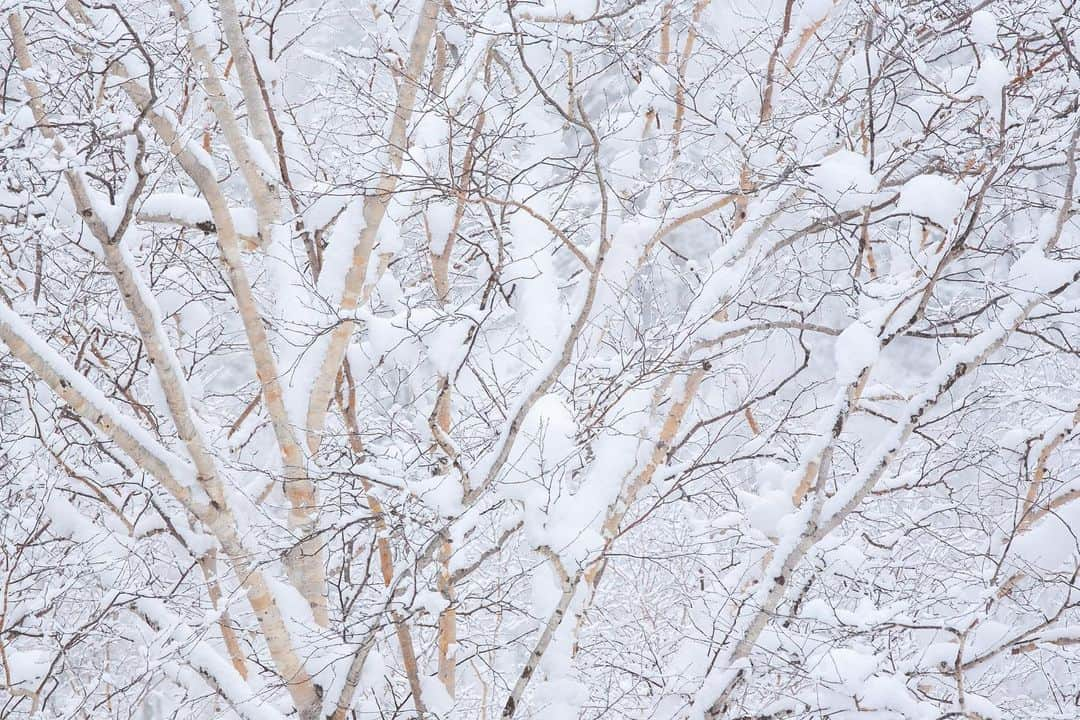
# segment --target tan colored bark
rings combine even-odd
[[[236,230],[226,199],[211,168],[206,167],[184,144],[170,121],[151,107],[149,95],[137,82],[128,80],[122,86],[139,108],[146,110],[148,120],[199,189],[208,204],[217,230],[218,242],[227,276],[234,295],[273,430],[282,456],[285,492],[290,504],[289,523],[301,538],[285,561],[291,582],[311,606],[315,620],[321,626],[328,627],[324,554],[318,538],[312,534],[318,503],[315,487],[307,473],[305,457],[288,419],[276,359],[271,349],[263,320],[243,263]]]
[[[794,0],[786,0],[781,30],[768,62],[766,72],[766,83],[760,111],[760,119],[762,123],[772,117],[774,91],[776,75],[776,64],[784,43],[790,30]]]
[[[388,159],[374,192],[365,199],[363,210],[365,226],[355,247],[351,265],[345,279],[343,295],[339,307],[339,314],[343,319],[333,330],[326,353],[314,382],[307,412],[307,444],[313,454],[318,450],[334,385],[341,367],[355,325],[350,317],[357,307],[363,292],[368,265],[379,229],[396,186],[407,142],[407,128],[415,106],[417,91],[424,69],[439,10],[438,0],[424,0],[416,30],[411,42],[406,74],[401,80],[388,141]]]
[[[251,127],[253,136],[263,145],[268,157],[274,157],[276,153],[276,145],[269,117],[269,108],[265,105],[253,58],[240,22],[235,0],[218,0],[224,34],[231,53],[231,59],[235,65],[246,107],[248,122]]]
[[[800,506],[813,484],[814,480],[818,475],[818,471],[820,464],[818,460],[813,460],[808,463],[803,475],[792,496],[792,503],[794,507]]]
[[[296,685],[294,696],[302,713],[308,711],[314,692],[306,670],[293,650],[282,618],[261,576],[247,568],[246,550],[235,536],[235,524],[227,507],[216,468],[203,444],[188,407],[182,377],[173,363],[174,357],[149,309],[149,299],[141,297],[141,289],[116,244],[103,241],[108,265],[116,277],[125,301],[147,346],[152,361],[157,370],[179,434],[185,441],[199,474],[199,478],[213,501],[212,513],[194,513],[210,527],[229,556],[234,570],[247,588],[248,599],[267,635],[267,642],[275,661],[287,682]],[[229,255],[227,244],[230,239],[235,247],[235,233],[225,200],[210,172],[191,152],[181,146],[172,125],[157,113],[150,110],[150,97],[134,82],[126,82],[125,88],[141,108],[148,110],[147,117],[206,195],[219,229],[222,254]],[[297,589],[308,598],[314,591],[322,601],[323,620],[325,624],[324,578],[319,571],[323,565],[317,555],[306,563],[308,574]],[[74,184],[77,204],[85,206],[81,215],[92,220],[91,227],[100,240],[104,227],[92,212],[80,184]],[[320,619],[320,607],[318,601],[312,603],[316,621]],[[241,283],[237,294],[240,301],[244,289],[251,293],[246,283]],[[308,569],[316,565],[314,574]]]
[[[431,254],[432,280],[437,302],[444,310],[450,295],[449,265],[456,237],[464,215],[475,157],[475,147],[485,120],[485,113],[479,112],[463,160],[461,176],[458,181],[457,202],[448,237],[443,240],[440,252]],[[444,539],[439,551],[438,589],[449,605],[440,613],[438,620],[437,653],[438,677],[451,698],[456,695],[456,664],[451,651],[457,640],[455,594],[449,564],[453,549],[449,539]],[[450,460],[456,465],[456,454],[450,441],[452,399],[451,378],[441,374],[437,380],[440,386],[431,420],[432,431],[437,443]],[[453,482],[448,476],[443,482]]]
[[[437,670],[439,678],[450,697],[454,697],[456,693],[456,664],[452,650],[457,641],[456,610],[453,604],[455,600],[454,588],[450,578],[449,563],[453,550],[452,542],[444,540],[439,552],[438,589],[450,604],[440,614],[438,619]]]
[[[243,585],[277,669],[303,717],[314,717],[308,712],[317,706],[319,699],[309,674],[292,646],[283,618],[270,593],[262,572],[249,563],[250,554],[237,537],[235,520],[227,508],[202,503],[192,493],[189,478],[177,477],[174,472],[184,465],[159,445],[150,445],[129,431],[116,410],[86,396],[43,355],[23,337],[22,332],[4,317],[15,315],[10,309],[0,307],[0,338],[17,358],[31,369],[59,398],[113,442],[141,468],[151,475],[161,487],[197,517],[213,534],[227,554],[234,573]],[[74,374],[75,370],[68,366],[67,371]]]
[[[659,46],[657,59],[660,66],[667,66],[670,60],[671,44],[671,25],[672,3],[668,2],[663,5],[659,37]],[[645,113],[645,120],[642,137],[648,137],[654,129],[659,128],[659,116],[655,108],[649,106]]]
[[[672,4],[670,1],[665,3],[662,12],[659,44],[658,59],[659,65],[666,65],[670,62],[671,42],[671,26]]]
[[[457,197],[455,211],[448,236],[442,244],[440,253],[431,253],[432,278],[437,301],[441,305],[445,305],[449,298],[450,285],[449,278],[449,265],[457,234],[464,216],[475,159],[475,147],[484,126],[486,114],[482,111],[478,113],[462,163],[462,171],[458,180]]]
[[[390,613],[414,704],[418,717],[423,718],[426,713],[420,682],[419,668],[411,635],[404,618],[398,610],[393,609]],[[366,477],[360,479],[365,498],[375,523],[376,542],[380,571],[385,587],[390,588],[394,580],[393,557],[389,541],[385,514],[381,503],[372,491],[371,483]],[[348,429],[348,442],[355,457],[363,456],[363,448],[355,415],[356,399],[351,376],[346,365],[344,376],[348,389],[349,401],[347,405],[339,394],[338,399],[339,408]],[[358,654],[351,665],[332,720],[345,720],[359,681],[363,660]]]
[[[733,228],[737,230],[743,225],[747,217],[747,211],[749,200],[749,195],[754,191],[754,185],[752,181],[750,166],[745,161],[740,171],[739,186],[739,192],[735,199],[735,216],[733,222]]]
[[[438,619],[437,646],[437,672],[440,680],[450,697],[454,697],[456,693],[456,663],[452,655],[452,648],[456,643],[457,635],[454,585],[449,568],[449,563],[453,553],[453,547],[449,538],[444,538],[440,546],[437,558],[438,565],[437,587],[448,605],[440,613]],[[448,456],[456,466],[457,458],[449,439],[451,416],[451,392],[449,378],[440,376],[440,388],[432,417],[432,430],[438,444]],[[452,476],[448,475],[441,482],[455,482]]]
[[[517,45],[518,55],[537,92],[566,119],[579,127],[589,135],[594,150],[592,158],[600,203],[599,242],[596,258],[590,273],[582,302],[557,355],[552,358],[552,366],[543,376],[535,378],[535,383],[523,399],[483,463],[483,476],[475,486],[467,488],[463,499],[466,504],[472,503],[494,483],[508,458],[525,418],[535,403],[549,391],[572,358],[574,347],[590,318],[605,259],[612,246],[608,231],[609,201],[605,178],[599,161],[601,140],[579,103],[577,117],[572,117],[550,96],[527,62],[521,41]]]
[[[333,712],[330,716],[330,720],[346,720],[352,705],[356,690],[362,677],[362,671],[371,648],[374,644],[374,632],[369,641],[360,647],[354,654],[347,672],[342,692],[338,699]]]
[[[185,7],[177,0],[169,0],[170,6],[187,35],[188,50],[203,71],[202,83],[212,111],[220,126],[230,151],[239,164],[243,178],[254,203],[258,220],[260,240],[264,245],[270,241],[271,226],[277,220],[279,205],[274,189],[253,158],[247,143],[247,136],[243,132],[230,104],[224,87],[208,50],[197,42],[190,26]],[[255,115],[266,114],[259,97]],[[250,62],[250,58],[245,51],[243,55]],[[260,122],[250,115],[255,123]],[[247,101],[247,90],[244,94]]]
[[[749,428],[754,436],[760,435],[761,431],[760,427],[750,407],[747,407],[744,412]]]
[[[731,192],[708,204],[695,210],[690,211],[674,220],[664,225],[654,233],[647,242],[638,260],[638,265],[642,264],[664,238],[672,232],[682,226],[697,219],[701,219],[716,211],[725,207],[730,204],[739,200],[740,194]]]
[[[759,125],[764,124],[772,117],[774,92],[776,77],[776,65],[782,48],[790,29],[794,0],[786,0],[781,29],[767,64],[765,86],[759,116]],[[733,226],[736,230],[744,223],[747,217],[747,210],[750,194],[756,189],[752,171],[748,159],[744,161],[740,170],[739,183],[739,192],[735,200],[736,209]]]
[[[310,712],[318,706],[319,699],[309,674],[292,646],[283,618],[269,590],[262,572],[250,564],[248,558],[250,554],[236,536],[235,521],[227,507],[216,508],[197,501],[183,478],[178,478],[173,474],[179,460],[165,457],[163,448],[147,446],[117,421],[118,413],[110,407],[100,407],[84,395],[27,342],[2,316],[11,310],[0,309],[0,337],[16,357],[25,364],[79,415],[87,420],[125,452],[138,466],[150,474],[166,491],[187,508],[212,532],[228,556],[234,573],[243,585],[277,670],[304,718],[314,717]]]
[[[622,491],[616,504],[609,508],[603,527],[603,533],[607,543],[613,541],[626,514],[637,498],[641,490],[651,482],[658,468],[666,461],[674,439],[708,371],[704,365],[694,369],[685,380],[681,393],[672,401],[660,429],[658,438],[644,468]]]
[[[197,559],[207,585],[207,593],[214,609],[219,614],[218,621],[219,630],[232,664],[242,678],[247,679],[248,675],[248,669],[235,631],[232,626],[228,611],[221,607],[222,594],[218,577],[216,552],[210,551]]]
[[[447,46],[444,34],[441,32],[437,32],[434,37],[435,49],[435,57],[432,69],[429,90],[430,94],[435,95],[442,92],[446,69],[447,61]]]
[[[702,13],[709,4],[709,0],[697,0],[694,5],[691,20],[683,46],[678,65],[674,98],[675,111],[672,126],[672,140],[671,165],[675,166],[681,154],[681,139],[686,109],[685,101],[686,87],[686,77],[697,36],[696,27],[700,21]]]
[[[70,406],[75,413],[84,418],[108,439],[114,443],[140,467],[158,480],[167,491],[187,507],[202,507],[195,500],[185,478],[176,478],[172,473],[177,459],[159,445],[149,445],[135,435],[122,423],[116,420],[121,415],[112,408],[100,407],[79,391],[30,344],[25,341],[14,325],[7,321],[4,316],[8,314],[14,315],[13,311],[5,307],[0,307],[0,337],[12,353],[50,387],[57,396]]]
[[[641,490],[650,483],[661,465],[666,462],[674,440],[697,393],[707,373],[706,367],[702,365],[692,371],[685,380],[681,392],[671,403],[664,417],[655,443],[645,466],[632,480],[621,489],[619,495],[607,510],[602,529],[604,545],[599,555],[586,569],[583,576],[587,586],[587,598],[577,613],[576,619],[575,636],[579,633],[584,616],[594,600],[598,586],[607,564],[607,555],[615,541],[625,518]],[[653,411],[666,399],[673,377],[662,385],[653,398]],[[577,645],[576,639],[574,647],[576,653]]]
[[[196,481],[210,499],[209,506],[196,501],[185,481],[174,476],[177,460],[164,458],[164,448],[149,448],[118,422],[113,411],[97,407],[79,392],[21,337],[12,325],[0,322],[0,336],[16,356],[34,370],[60,397],[113,441],[210,529],[229,557],[234,571],[247,591],[248,599],[259,622],[272,657],[302,715],[309,718],[319,700],[312,681],[292,645],[283,619],[261,573],[248,565],[248,552],[236,536],[236,524],[227,505],[218,471],[198,431],[187,401],[182,377],[173,362],[174,357],[150,309],[150,299],[145,297],[117,242],[124,228],[124,221],[113,237],[94,210],[80,176],[70,171],[66,177],[80,213],[102,246],[105,256],[155,367],[179,435],[186,445],[195,465]],[[13,12],[8,19],[17,56],[24,73],[32,67],[20,17]],[[40,91],[31,79],[26,84],[35,118],[46,134],[62,147],[62,141],[52,132],[42,106]],[[225,207],[227,226],[231,229],[231,219]],[[130,220],[130,206],[124,220]]]
[[[877,265],[872,246],[869,227],[869,223],[871,212],[870,207],[864,208],[860,232],[860,256],[865,258],[868,272],[871,279],[876,278],[878,274]],[[856,268],[856,276],[861,269],[861,260],[859,264]]]
[[[1077,491],[1071,491],[1051,502],[1045,510],[1032,512],[1046,474],[1046,465],[1052,452],[1066,440],[1080,423],[1080,406],[1071,418],[1070,424],[1045,443],[1038,456],[1032,481],[1026,493],[1022,513],[1021,529],[1025,530],[1030,527],[1041,517],[1080,496]],[[1072,213],[1073,195],[1078,174],[1077,161],[1077,149],[1080,144],[1080,126],[1076,127],[1071,136],[1067,159],[1068,172],[1062,197],[1062,202],[1055,217],[1054,229],[1046,244],[1045,253],[1055,250],[1064,231],[1065,225]]]
[[[200,480],[213,501],[221,503],[223,496],[216,468],[197,427],[187,399],[186,383],[174,363],[175,357],[151,307],[152,299],[144,297],[142,289],[126,259],[120,245],[122,233],[131,216],[130,202],[115,237],[107,228],[102,218],[97,214],[82,176],[73,170],[66,170],[64,175],[78,213],[100,245],[106,262],[115,279],[126,307],[135,323],[160,383],[177,432],[191,456]],[[13,12],[8,18],[16,57],[24,74],[23,82],[30,99],[29,104],[40,132],[53,143],[58,152],[63,152],[64,143],[54,131],[44,109],[40,87],[28,76],[33,66],[20,18]]]
[[[1036,464],[1031,481],[1025,494],[1018,531],[1022,533],[1026,532],[1045,516],[1080,498],[1080,491],[1071,490],[1053,499],[1044,506],[1036,507],[1039,492],[1046,478],[1047,466],[1050,456],[1064,441],[1070,437],[1080,423],[1080,406],[1073,415],[1069,424],[1044,443],[1037,457]]]
[[[305,720],[315,720],[321,709],[321,697],[301,657],[295,650],[281,612],[261,571],[249,562],[250,552],[243,546],[236,533],[236,521],[227,509],[203,520],[218,539],[230,560],[235,575],[240,579],[260,627],[262,638],[266,642],[278,674],[284,682],[301,717]]]
[[[796,45],[789,54],[786,60],[786,64],[790,70],[797,62],[808,45],[809,41],[821,27],[828,18],[828,11],[822,17],[810,24],[801,32]],[[837,0],[833,0],[833,6],[836,5]]]

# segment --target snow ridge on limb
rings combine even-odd
[[[887,716],[1050,718],[1077,694],[1077,475],[1078,297],[1075,215],[1075,19],[1038,0],[974,8],[932,2],[542,0],[534,5],[308,0],[275,4],[134,0],[87,4],[23,5],[10,52],[19,62],[0,115],[0,296],[15,315],[0,330],[0,548],[0,694],[13,717],[91,712],[110,718],[293,717],[647,717],[659,720]],[[61,497],[94,532],[69,532]]]

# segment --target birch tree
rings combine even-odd
[[[0,136],[0,718],[484,719],[1071,718],[1080,714],[1080,454],[1080,204],[1080,10],[1072,0],[865,1],[847,0],[545,0],[538,2],[276,0],[2,0]]]

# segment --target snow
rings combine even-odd
[[[317,197],[303,213],[303,222],[306,229],[312,232],[323,229],[329,225],[349,204],[357,199],[334,194],[329,192],[325,192]]]
[[[458,477],[451,475],[432,475],[427,480],[409,482],[410,489],[422,502],[444,518],[452,518],[461,514],[463,510],[463,490],[461,481]]]
[[[557,497],[545,503],[548,507],[526,505],[525,528],[534,546],[547,546],[560,557],[565,568],[578,567],[602,548],[605,540],[603,524],[609,511],[622,506],[616,504],[620,489],[639,473],[652,449],[655,437],[646,441],[642,436],[650,394],[643,390],[627,394],[622,416],[592,443],[595,456],[589,469],[576,487],[554,486]],[[572,451],[577,427],[564,402],[547,395],[532,422],[537,423],[532,427],[543,428],[542,460],[546,463],[551,461],[556,469],[562,466]],[[672,393],[680,392],[677,386],[672,388]]]
[[[852,648],[838,648],[828,652],[816,667],[812,671],[817,678],[826,683],[848,687],[858,688],[878,670],[880,662],[874,655]]]
[[[439,717],[449,712],[453,706],[453,700],[437,676],[423,676],[420,679],[424,703],[430,711],[434,713]]]
[[[542,560],[539,566],[531,574],[531,603],[533,612],[536,617],[550,617],[559,603],[562,593],[560,581],[548,560]]]
[[[289,626],[290,634],[297,637],[301,637],[312,628],[316,627],[311,607],[303,597],[289,582],[278,579],[266,573],[266,582],[277,606]]]
[[[923,648],[919,657],[919,665],[928,669],[939,669],[943,666],[952,666],[956,659],[959,649],[959,645],[954,642],[935,642],[927,645]]]
[[[429,206],[425,212],[426,221],[431,238],[430,252],[434,255],[442,255],[446,247],[449,237],[455,212],[455,206],[450,203],[436,203]]]
[[[580,20],[591,17],[597,12],[596,0],[546,0],[533,12],[529,13],[529,17],[540,19],[569,18]]]
[[[348,203],[336,222],[330,234],[322,256],[322,264],[317,287],[319,294],[330,301],[335,308],[339,303],[344,290],[346,276],[353,263],[355,250],[366,224],[363,213],[364,203],[363,198],[355,198]]]
[[[865,369],[872,366],[877,359],[880,349],[880,341],[876,332],[862,322],[856,321],[849,325],[837,338],[834,350],[834,355],[837,367],[837,381],[842,384],[848,384],[854,382]]]
[[[467,336],[472,324],[469,320],[454,318],[447,318],[434,322],[434,328],[423,333],[423,340],[427,353],[427,358],[441,376],[452,376],[456,371],[465,353]]]
[[[809,25],[825,18],[836,4],[837,0],[806,0],[802,5],[801,10],[801,14],[805,20],[805,25]]]
[[[980,9],[971,14],[968,32],[973,42],[982,45],[992,45],[997,41],[998,33],[998,23],[997,18],[992,11],[985,9]]]
[[[551,541],[546,528],[547,510],[552,492],[557,495],[563,479],[561,469],[566,467],[575,450],[576,420],[570,408],[557,394],[546,394],[537,400],[527,414],[522,424],[521,438],[511,458],[512,472],[499,489],[500,496],[522,502],[526,535],[534,546],[546,545]],[[552,487],[545,487],[535,479],[548,476]],[[537,582],[546,582],[547,576],[545,570],[537,573]],[[558,599],[551,599],[551,609]]]
[[[808,161],[817,155],[822,153],[832,146],[833,140],[832,124],[826,116],[817,113],[804,115],[798,119],[792,124],[791,131],[799,146],[805,149]],[[860,154],[860,167],[865,160]]]
[[[811,175],[811,179],[825,201],[834,206],[836,210],[841,212],[858,208],[868,203],[877,189],[877,182],[870,170],[869,158],[847,150],[842,150],[825,157]]]
[[[215,178],[217,174],[216,165],[211,154],[203,149],[196,141],[192,140],[187,143],[184,147],[184,152],[191,156],[192,159],[208,171]]]
[[[147,215],[166,217],[187,225],[195,225],[212,222],[212,218],[209,206],[203,198],[176,193],[156,193],[146,197],[141,206],[141,212]]]
[[[424,590],[416,593],[413,603],[414,607],[421,608],[433,618],[437,617],[450,605],[442,594],[433,590]]]
[[[72,56],[71,27],[47,12],[26,19],[47,107],[68,147],[56,152],[19,89],[0,126],[1,332],[24,358],[23,335],[56,351],[36,374],[0,346],[0,545],[16,547],[4,625],[20,629],[4,648],[18,689],[41,677],[40,660],[63,657],[39,714],[64,718],[92,706],[127,715],[279,719],[332,715],[354,657],[360,680],[346,716],[415,715],[425,700],[432,720],[499,715],[517,678],[528,681],[514,718],[806,718],[928,720],[963,714],[1002,718],[1060,715],[1054,699],[1075,694],[1080,612],[1068,590],[1077,562],[1080,367],[1069,350],[1080,309],[1077,220],[1063,207],[1073,120],[1063,99],[1080,84],[1056,38],[1061,8],[997,3],[861,2],[563,3],[439,6],[440,49],[416,47],[419,86],[405,78],[422,4],[375,0],[263,17],[260,3],[241,6],[243,32],[274,109],[292,181],[277,188],[277,146],[223,135],[187,47],[167,7],[119,15],[88,6],[83,53]],[[161,390],[166,366],[151,362],[106,266],[114,247],[93,243],[61,182],[64,170],[86,176],[107,230],[134,186],[131,89],[146,87],[149,62],[130,49],[132,36],[146,38],[161,110],[141,123],[150,173],[121,253],[181,376],[232,511],[207,527],[51,391],[89,393],[88,415],[139,433],[154,455],[198,487]],[[300,440],[331,329],[349,320],[345,372],[336,378],[319,449],[299,449],[319,495],[314,526],[302,525],[283,492],[280,443],[232,294],[246,279],[273,353],[289,429]],[[238,574],[255,567],[265,579],[288,641],[318,687],[312,708],[296,701]],[[238,123],[251,125],[213,0],[181,0],[197,45],[206,45]],[[317,539],[331,620],[322,629],[285,568],[285,552],[309,529]],[[447,693],[435,674],[444,569],[456,575],[455,692]],[[224,271],[206,198],[220,197],[240,234],[261,242]],[[391,123],[401,89],[417,89],[398,169],[386,174]],[[358,309],[339,309],[360,240],[371,245]],[[273,185],[274,218],[256,211],[243,173],[257,164]],[[237,632],[250,678],[238,677],[218,623],[227,615]],[[433,287],[432,261],[454,246],[449,293]],[[197,559],[213,552],[222,597],[212,602]],[[764,71],[776,53],[772,116],[761,118]],[[450,428],[433,427],[435,401],[448,382]],[[1001,88],[1022,70],[1001,137]],[[535,21],[599,10],[611,17],[584,23]],[[80,683],[86,659],[101,664],[103,683]],[[461,164],[482,112],[472,176]],[[446,59],[443,87],[430,87],[435,59]],[[310,240],[322,251],[321,273],[310,266]],[[385,222],[363,217],[389,200]],[[446,537],[454,549],[445,566],[437,550]],[[415,678],[400,644],[413,642]],[[954,675],[959,652],[977,663]],[[525,35],[519,54],[509,12]]]
[[[868,679],[863,685],[860,694],[864,706],[874,709],[891,710],[902,714],[906,717],[928,718],[933,717],[933,706],[923,708],[921,703],[914,698],[902,676],[894,675],[877,675]]]
[[[1075,275],[1080,272],[1080,261],[1057,260],[1046,257],[1041,246],[1036,244],[1024,253],[1013,265],[1009,273],[1008,286],[1032,293],[1046,293],[1072,281]]]
[[[220,39],[218,31],[218,24],[208,2],[204,0],[182,0],[182,4],[187,10],[187,22],[194,38],[196,44],[205,48],[212,54],[216,52]]]
[[[1070,503],[1043,518],[1029,530],[1019,535],[1012,543],[1012,564],[1022,567],[1050,573],[1066,571],[1075,556],[1075,543],[1072,537],[1076,527],[1080,526],[1080,508],[1076,507],[1077,503]]]
[[[395,207],[393,201],[378,228],[376,246],[376,252],[381,256],[392,258],[402,247],[400,227],[398,223],[391,214]],[[369,263],[366,282],[370,284],[374,281],[377,270],[381,263]]]
[[[155,193],[146,197],[140,208],[140,217],[153,222],[175,222],[186,226],[195,227],[205,224],[209,225],[215,222],[208,203],[204,199],[180,193]],[[256,213],[253,209],[242,207],[234,207],[229,209],[236,232],[243,236],[253,237],[258,234]]]
[[[277,335],[274,339],[278,365],[284,371],[283,398],[290,422],[296,428],[306,428],[308,400],[331,337],[329,332],[312,333],[310,324],[314,323],[323,328],[331,326],[335,320],[327,311],[328,304],[316,296],[309,278],[297,256],[289,228],[279,223],[271,225],[271,236],[265,259],[272,281],[274,308],[278,320]]]
[[[377,648],[373,648],[369,653],[361,673],[361,687],[370,689],[377,687],[379,683],[383,682],[386,671],[386,665],[384,657]]]
[[[43,650],[21,650],[9,649],[5,651],[6,667],[10,680],[10,687],[28,691],[36,690],[38,686],[47,676],[52,664],[52,659],[49,653]]]
[[[384,363],[391,367],[400,368],[411,368],[419,363],[424,352],[424,345],[415,335],[414,329],[409,329],[408,320],[404,314],[387,317],[379,317],[367,312],[362,312],[357,315],[363,320],[366,332],[366,349],[369,357],[372,361]]]
[[[982,59],[973,84],[973,94],[984,99],[990,107],[992,117],[996,119],[999,115],[1002,103],[1002,91],[1012,79],[1012,74],[1004,64],[991,52],[986,52]]]
[[[794,510],[791,501],[791,492],[785,489],[769,490],[759,495],[741,494],[740,500],[747,506],[746,515],[751,527],[768,537],[776,537],[781,534],[780,529],[782,521]]]
[[[967,691],[964,697],[964,704],[965,708],[968,713],[974,713],[983,720],[1002,720],[1005,716],[1001,709],[989,699],[980,695]]]
[[[195,411],[188,384],[183,374],[182,366],[166,333],[162,321],[164,316],[154,294],[145,281],[138,265],[132,255],[126,240],[120,240],[118,244],[119,254],[137,289],[138,300],[150,315],[151,330],[164,358],[174,384],[178,388],[179,400],[188,410],[195,432],[202,440],[206,436]],[[192,336],[204,324],[208,311],[204,308],[186,310],[183,322]],[[151,378],[156,381],[150,385],[161,393],[160,404],[163,408],[163,417],[169,417],[171,413],[160,382],[162,374],[166,369],[159,365],[155,364]]]
[[[918,419],[932,405],[944,387],[960,372],[966,372],[986,354],[1001,343],[1015,324],[1019,324],[1039,303],[1038,298],[1025,303],[1012,305],[1003,312],[996,325],[980,333],[966,342],[952,349],[948,356],[930,373],[921,392],[915,394],[905,405],[899,416]],[[876,481],[879,468],[885,467],[912,432],[914,426],[901,424],[894,427],[877,446],[857,475],[825,502],[822,511],[822,520],[828,520],[843,512],[845,507],[863,497]]]
[[[556,394],[548,393],[538,399],[529,412],[524,423],[524,429],[531,435],[537,437],[543,436],[544,453],[554,460],[561,460],[573,449],[577,428],[575,417],[569,405]]]
[[[115,236],[123,215],[123,208],[111,204],[105,195],[92,189],[88,184],[85,177],[80,180],[83,184],[86,196],[89,201],[93,215],[100,219],[110,237]]]
[[[515,260],[510,277],[517,278],[512,303],[523,326],[542,347],[553,348],[562,323],[566,320],[557,284],[558,273],[551,255],[551,246],[555,242],[546,226],[524,211],[517,211],[510,218],[510,233],[513,238],[511,249]],[[541,204],[529,203],[539,215],[547,215],[547,209]]]
[[[258,227],[257,214],[255,210],[251,208],[241,207],[230,208],[230,212],[235,229],[240,235],[250,237],[258,237]]]
[[[139,596],[134,602],[139,614],[146,618],[156,630],[178,646],[185,648],[185,661],[214,680],[215,684],[246,720],[284,720],[284,716],[257,698],[253,690],[230,663],[226,660],[202,637],[206,633],[201,629],[188,626],[159,599]],[[48,501],[47,508],[53,533],[72,539],[85,547],[92,547],[96,557],[103,561],[91,566],[102,578],[106,586],[116,586],[121,584],[120,578],[127,558],[135,556],[131,542],[125,537],[110,533],[95,526],[70,503],[55,493]]]
[[[264,145],[255,138],[250,136],[244,136],[245,147],[251,158],[264,178],[270,181],[277,181],[279,169],[277,165],[268,153]]]
[[[963,210],[967,199],[967,191],[961,186],[939,175],[926,174],[917,176],[907,181],[902,187],[897,210],[927,218],[943,228],[948,228]]]

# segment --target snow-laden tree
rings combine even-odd
[[[1080,6],[1073,0],[406,0],[2,0],[0,136],[0,718],[406,718],[907,719],[1074,718],[1080,715],[1080,227],[1077,168],[1080,133]]]

